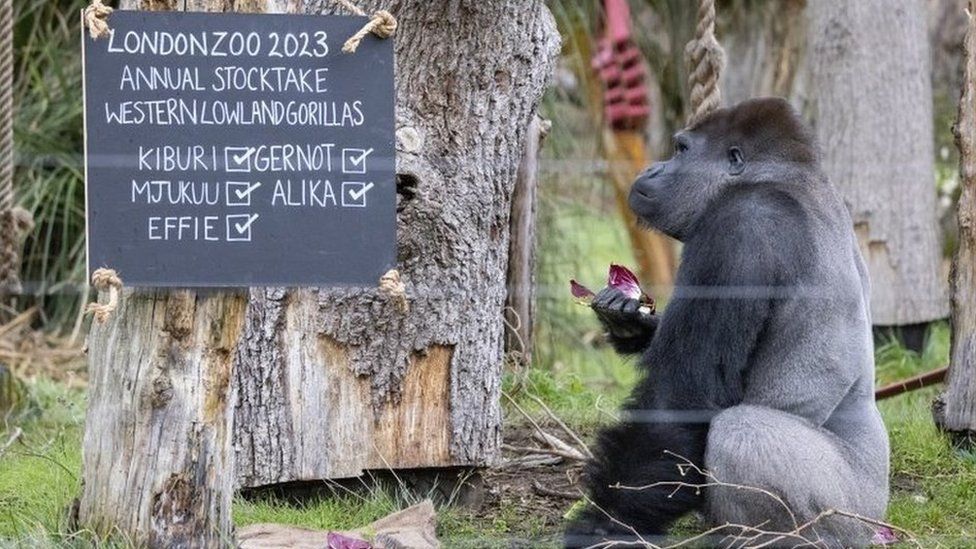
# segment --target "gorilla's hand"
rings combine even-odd
[[[658,323],[658,317],[646,311],[641,311],[642,305],[639,300],[628,297],[616,288],[606,287],[598,293],[590,304],[601,323],[607,331],[614,346],[619,352],[628,353],[634,353],[642,351],[650,342]]]

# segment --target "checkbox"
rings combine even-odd
[[[254,191],[261,186],[260,182],[251,183],[249,182],[227,181],[225,192],[227,206],[251,206],[251,198]]]
[[[342,150],[342,165],[343,173],[348,174],[365,174],[367,171],[367,157],[372,153],[374,149],[367,150],[355,148],[348,148]]]
[[[225,170],[228,172],[251,172],[251,167],[250,159],[256,149],[252,147],[225,147]]]
[[[367,192],[374,187],[374,183],[356,182],[342,182],[342,207],[351,207],[366,208],[366,197]]]
[[[251,228],[253,224],[259,216],[259,214],[237,214],[226,216],[227,242],[247,242],[251,241]]]

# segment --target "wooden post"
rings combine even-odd
[[[955,129],[957,145],[960,151],[961,195],[958,206],[959,246],[954,259],[951,281],[952,297],[951,301],[952,313],[951,353],[946,388],[933,405],[934,419],[939,428],[953,435],[959,442],[976,443],[976,17],[976,0],[969,0],[969,21],[965,42],[965,66],[962,92]]]
[[[538,190],[538,163],[540,146],[552,123],[535,115],[527,131],[525,151],[520,165],[513,194],[510,218],[510,239],[507,276],[508,290],[504,314],[506,320],[505,351],[511,356],[516,354],[520,367],[530,364],[533,350],[534,302],[534,275],[536,256],[536,217]]]
[[[628,200],[631,186],[639,173],[650,165],[646,144],[646,137],[643,132],[622,130],[618,131],[607,129],[604,132],[604,143],[618,209],[626,227],[635,259],[642,279],[649,282],[655,289],[655,297],[659,299],[673,286],[676,263],[672,242],[666,236],[649,230],[640,226],[636,216],[629,207]]]
[[[242,332],[246,300],[243,294],[213,294],[204,296],[188,291],[137,293],[126,291],[118,309],[105,324],[93,323],[89,338],[89,401],[83,445],[83,485],[79,510],[79,524],[100,533],[122,533],[135,543],[156,547],[216,547],[232,541],[231,502],[233,493],[232,430],[233,406],[231,391],[232,358]]]

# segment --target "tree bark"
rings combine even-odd
[[[510,203],[529,124],[547,83],[560,44],[552,19],[542,0],[473,1],[374,0],[357,2],[367,12],[385,7],[397,17],[396,51],[398,268],[407,288],[410,310],[403,314],[378,289],[251,289],[247,293],[125,292],[112,320],[92,328],[89,344],[91,391],[83,453],[84,485],[79,516],[81,524],[105,530],[114,526],[139,545],[214,546],[231,539],[230,504],[233,487],[359,475],[365,469],[489,464],[498,450],[501,416],[499,402]],[[124,8],[327,13],[340,12],[332,0],[124,0]]]
[[[932,89],[929,74],[929,47],[924,0],[826,0],[809,3],[810,110],[824,153],[824,166],[831,180],[841,189],[849,206],[872,281],[871,307],[874,325],[893,326],[924,323],[947,317],[948,305],[936,219],[934,173]]]
[[[965,42],[966,57],[962,96],[960,100],[956,128],[956,140],[960,153],[960,168],[962,192],[958,206],[959,244],[954,260],[952,275],[952,316],[951,359],[945,392],[938,398],[933,407],[936,424],[942,429],[971,444],[976,440],[976,18],[976,0],[969,0],[970,17]]]
[[[366,13],[384,7],[392,9],[400,24],[397,34],[398,265],[410,300],[409,314],[398,313],[386,297],[374,290],[251,289],[244,337],[237,353],[235,446],[239,486],[251,487],[290,481],[357,476],[367,469],[489,464],[498,450],[501,419],[499,400],[511,198],[529,126],[552,70],[559,42],[551,15],[540,0],[483,2],[472,0],[444,2],[372,0],[358,3]],[[318,13],[337,11],[332,1],[307,0],[300,9]]]

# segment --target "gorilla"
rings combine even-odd
[[[819,514],[835,509],[878,520],[884,518],[888,497],[888,437],[874,400],[874,370],[868,278],[844,203],[821,169],[815,138],[786,100],[765,97],[717,111],[674,136],[674,155],[642,172],[630,191],[629,205],[642,222],[684,243],[674,294],[661,317],[645,314],[637,301],[608,286],[591,303],[617,352],[639,355],[640,380],[623,409],[621,422],[601,431],[583,475],[590,503],[571,520],[563,538],[567,547],[591,546],[614,540],[614,548],[663,535],[678,517],[700,510],[712,526],[739,525],[786,533],[815,520],[799,534],[823,547],[863,546],[869,542],[873,527],[845,515]],[[800,538],[760,535],[750,543],[793,547],[804,544]],[[726,536],[756,534],[729,526],[713,539],[716,544]]]

